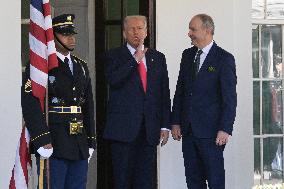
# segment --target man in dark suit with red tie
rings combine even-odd
[[[225,176],[223,152],[225,145],[228,141],[228,138],[232,133],[236,112],[237,99],[236,88],[237,79],[236,75],[235,62],[233,55],[221,48],[213,41],[214,29],[214,23],[212,18],[205,14],[200,14],[193,17],[189,24],[189,31],[188,35],[191,39],[193,47],[184,50],[180,66],[180,70],[174,99],[171,118],[173,139],[179,140],[182,136],[182,146],[187,186],[191,189],[207,189],[207,183],[210,189],[225,189]]]
[[[155,164],[155,154],[157,146],[162,139],[162,145],[166,144],[168,139],[170,124],[169,120],[170,114],[170,97],[168,75],[165,57],[163,54],[155,50],[144,47],[144,40],[147,35],[147,21],[145,16],[127,16],[124,20],[123,31],[123,35],[127,43],[123,46],[109,51],[106,56],[106,76],[109,87],[109,94],[107,112],[107,121],[104,134],[104,138],[111,140],[111,146],[115,189],[153,189],[153,183]]]

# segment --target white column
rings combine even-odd
[[[8,188],[11,173],[14,163],[16,149],[22,125],[22,121],[20,101],[21,101],[20,96],[21,76],[21,25],[20,21],[21,15],[21,1],[2,1],[0,11],[1,26],[0,35],[1,46],[0,49],[0,58],[1,56],[0,64],[1,66],[0,73],[0,141],[1,145],[0,150],[1,159],[0,157],[0,188]]]

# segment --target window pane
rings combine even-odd
[[[106,0],[106,5],[107,9],[106,14],[106,19],[109,20],[120,20],[121,18],[121,1],[119,0]]]
[[[261,46],[262,69],[262,73],[264,78],[279,78],[281,75],[282,67],[278,65],[282,62],[281,58],[282,50],[282,35],[281,26],[277,25],[263,25],[261,31],[261,37],[262,35],[261,41],[262,45]]]
[[[252,0],[252,9],[251,14],[252,18],[257,19],[263,19],[264,17],[264,1],[266,0]]]
[[[279,134],[283,133],[282,130],[282,89],[281,91],[282,82],[280,81],[265,81],[264,83],[263,81],[262,108],[262,112],[263,120],[262,118],[263,124],[263,133],[268,134]]]
[[[272,138],[265,138],[264,141],[263,147],[263,151],[264,175],[263,174],[264,180],[264,184],[271,184],[282,183],[283,179],[282,180],[283,174],[283,156],[282,158],[283,150],[283,139],[281,138],[274,138],[270,137]]]
[[[259,26],[254,25],[255,28],[256,26],[256,28],[252,30],[252,56],[253,72],[253,78],[259,78]]]
[[[260,86],[259,81],[254,81],[253,84],[253,125],[254,135],[259,135],[260,133]]]
[[[130,15],[135,15],[139,14],[139,0],[127,0],[127,6],[126,4],[127,13],[125,14]]]
[[[27,63],[29,59],[29,38],[28,40],[29,34],[28,35],[29,31],[29,25],[27,24],[22,24],[21,27],[21,54],[22,62],[22,66],[25,66]]]
[[[107,42],[106,47],[108,49],[113,48],[121,46],[121,36],[122,36],[121,32],[121,28],[120,24],[119,26],[114,26],[110,25],[112,26],[106,26],[106,44]]]
[[[258,138],[254,139],[254,185],[258,185],[260,184],[261,176],[261,170],[260,153],[260,140],[261,139]]]
[[[283,102],[282,93],[283,91],[282,82],[278,81],[277,82],[275,81],[271,87],[271,99],[272,117],[272,121],[273,127],[277,128],[276,129],[277,134],[278,132],[282,134],[283,132]]]
[[[267,0],[267,18],[270,19],[284,19],[284,4],[283,0]]]

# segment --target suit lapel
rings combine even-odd
[[[202,74],[203,72],[207,72],[207,69],[210,64],[212,64],[212,63],[214,60],[216,56],[216,43],[213,43],[213,45],[210,50],[205,59],[200,69],[198,74],[197,75],[197,76]]]
[[[71,59],[73,64],[73,77],[76,82],[78,79],[79,74],[80,76],[79,72],[81,71],[81,67],[77,61],[76,62],[76,58],[75,60],[71,55]]]
[[[121,52],[123,60],[123,62],[124,62],[132,58],[134,59],[134,58],[131,54],[129,50],[125,44],[122,48],[121,46]]]
[[[153,54],[151,50],[152,49],[148,49],[145,55],[146,59],[147,73],[147,83],[146,94],[149,89],[150,88],[153,76],[153,72],[154,64],[155,58],[154,60]],[[141,88],[142,86],[142,81],[141,83]],[[142,89],[143,91],[143,88]]]

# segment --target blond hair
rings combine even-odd
[[[127,26],[129,20],[133,19],[142,20],[144,22],[145,30],[147,27],[147,17],[146,16],[138,15],[130,15],[132,16],[127,16],[124,18],[123,25],[123,27],[124,31]]]

